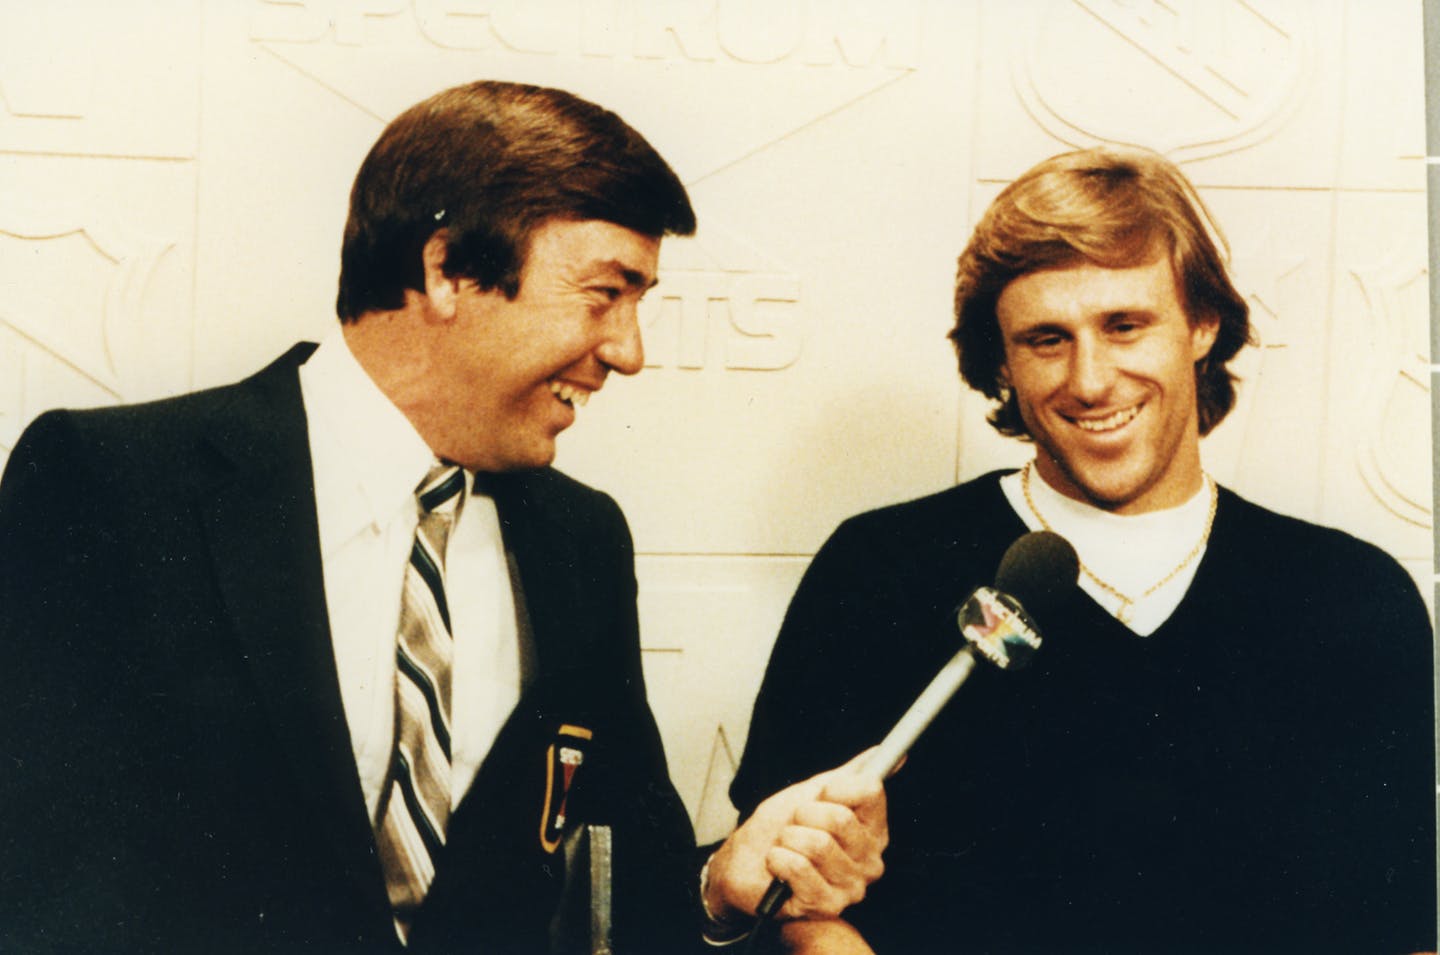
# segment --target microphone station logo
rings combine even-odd
[[[1012,670],[1024,668],[1041,645],[1041,636],[1017,600],[990,587],[980,587],[960,608],[957,614],[957,624],[968,643],[999,668]]]

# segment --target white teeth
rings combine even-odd
[[[565,382],[551,381],[550,390],[562,401],[577,407],[583,407],[588,401],[591,392]]]
[[[1139,412],[1141,406],[1137,405],[1099,419],[1073,419],[1075,424],[1083,430],[1094,433],[1103,432],[1117,429],[1135,418]]]

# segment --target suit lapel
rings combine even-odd
[[[225,604],[252,668],[257,688],[288,767],[297,812],[312,821],[336,854],[339,867],[367,898],[367,909],[386,913],[388,905],[345,720],[328,626],[307,431],[296,369],[307,353],[292,352],[234,389],[234,400],[217,418],[207,440],[217,453],[212,488],[198,502]]]
[[[567,649],[573,642],[567,637],[585,622],[580,571],[584,564],[575,539],[562,514],[557,514],[544,486],[545,473],[521,473],[500,475],[494,478],[494,493],[505,545],[513,557],[528,620],[537,682],[546,682],[572,669],[575,663],[567,658]]]
[[[516,590],[524,681],[520,698],[477,774],[477,780],[459,806],[451,824],[474,813],[487,814],[492,807],[480,805],[472,798],[497,772],[505,778],[507,792],[517,793],[530,778],[514,780],[514,773],[533,774],[538,781],[547,770],[546,749],[568,723],[589,727],[591,714],[583,659],[573,656],[578,639],[592,619],[586,612],[584,587],[576,570],[583,565],[575,536],[547,492],[544,472],[492,475],[490,480]],[[525,805],[521,823],[537,846],[544,808],[538,800],[533,806]]]

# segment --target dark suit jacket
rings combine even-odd
[[[398,952],[345,722],[328,630],[306,428],[296,371],[311,346],[299,346],[263,371],[236,385],[145,405],[42,415],[16,446],[0,489],[0,801],[0,951]],[[552,849],[563,786],[554,764],[558,744],[577,746],[585,752],[563,811],[569,823],[609,823],[615,835],[617,941],[621,950],[675,952],[691,939],[690,823],[672,786],[645,694],[639,659],[632,545],[614,501],[551,470],[501,476],[494,493],[529,618],[531,680],[453,819],[436,879],[413,928],[414,951],[542,951],[564,873],[563,853]]]

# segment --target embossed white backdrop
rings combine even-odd
[[[1225,227],[1262,342],[1243,357],[1240,407],[1205,444],[1206,465],[1219,480],[1273,508],[1346,528],[1395,552],[1430,592],[1431,534],[1421,4],[1396,0],[870,0],[128,0],[4,0],[0,23],[0,457],[39,410],[149,398],[241,377],[297,339],[329,329],[347,187],[366,148],[398,109],[446,85],[485,76],[563,86],[617,110],[658,145],[691,189],[702,227],[696,240],[666,242],[661,283],[643,316],[649,371],[608,385],[561,442],[561,467],[616,494],[637,537],[647,672],[677,781],[705,837],[729,826],[725,788],[746,732],[750,704],[783,609],[812,552],[842,517],[1022,460],[1027,449],[989,433],[977,402],[962,393],[947,342],[953,263],[976,216],[1006,181],[1041,158],[1070,147],[1111,141],[1149,145],[1181,161]]]

